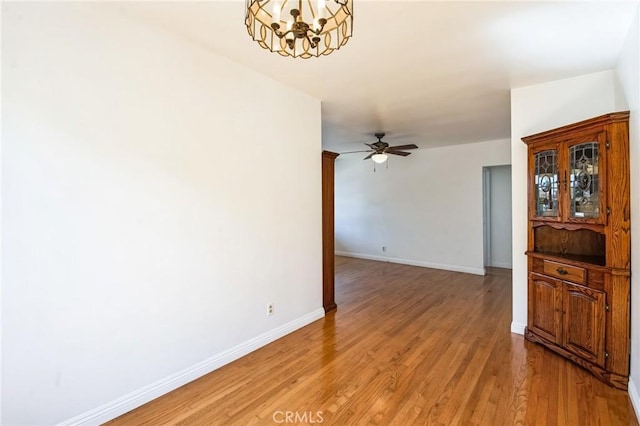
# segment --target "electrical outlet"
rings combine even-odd
[[[268,316],[272,316],[274,313],[274,303],[272,302],[270,302],[267,307],[267,314]]]

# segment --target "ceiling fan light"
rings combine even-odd
[[[371,158],[373,161],[379,164],[383,163],[387,160],[388,156],[386,154],[382,153],[380,154],[374,154]]]

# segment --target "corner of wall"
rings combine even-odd
[[[628,391],[630,399],[636,415],[636,417],[640,419],[640,392],[637,386],[634,381],[630,378],[628,385]]]
[[[629,106],[627,98],[625,95],[624,89],[617,72],[614,72],[613,77],[614,99],[615,111],[624,111],[629,109]]]
[[[526,324],[521,323],[517,322],[512,322],[511,325],[511,332],[515,334],[524,335],[525,333]]]

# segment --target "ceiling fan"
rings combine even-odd
[[[371,159],[377,163],[384,163],[387,159],[387,154],[399,155],[405,157],[412,153],[403,151],[405,150],[418,149],[417,145],[413,144],[394,146],[389,146],[389,144],[381,140],[385,135],[385,133],[382,132],[374,134],[378,141],[374,143],[363,143],[371,148],[369,150],[353,151],[341,153],[344,154],[370,152],[370,154],[363,159],[366,160]]]

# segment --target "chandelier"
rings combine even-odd
[[[245,22],[249,35],[264,48],[284,56],[307,58],[327,55],[345,45],[352,35],[353,13],[352,0],[246,0],[246,13]]]

